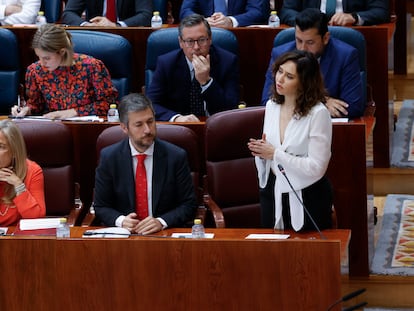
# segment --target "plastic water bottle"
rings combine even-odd
[[[204,238],[205,236],[205,230],[203,224],[201,223],[201,219],[196,219],[194,220],[194,224],[192,227],[192,237],[193,239],[197,239]]]
[[[110,107],[109,111],[108,109],[107,120],[109,122],[119,122],[119,113],[116,104],[111,104]]]
[[[46,24],[47,24],[47,21],[43,11],[39,11],[37,16],[36,19],[36,25],[39,26]]]
[[[280,27],[280,20],[277,14],[277,11],[271,11],[270,18],[269,16],[268,22],[268,26],[272,28]]]
[[[161,28],[162,26],[162,19],[160,15],[159,11],[154,11],[153,14],[153,16],[151,20],[151,27],[154,28]]]
[[[59,238],[69,238],[70,236],[70,228],[68,224],[67,223],[67,219],[65,218],[60,218],[60,222],[57,228],[56,229],[56,237]]]

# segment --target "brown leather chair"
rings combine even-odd
[[[260,138],[262,134],[264,111],[264,107],[251,107],[247,108],[225,111],[215,114],[207,119],[206,124],[205,144],[206,160],[206,175],[204,179],[205,193],[205,205],[210,209],[215,211],[217,215],[217,209],[222,211],[222,216],[217,216],[225,223],[220,226],[231,227],[246,227],[257,228],[261,226],[260,217],[259,190],[257,172],[253,157],[247,147],[249,138]]]
[[[61,216],[68,217],[68,224],[75,225],[78,220],[80,211],[82,207],[80,200],[75,197],[79,186],[75,184],[74,178],[73,155],[73,141],[71,132],[65,125],[59,122],[41,121],[16,120],[16,123],[20,129],[24,138],[26,145],[29,159],[35,161],[42,167],[44,176],[44,184],[46,208],[46,216]]]
[[[201,202],[202,189],[200,186],[200,175],[199,142],[197,136],[193,130],[184,126],[169,124],[157,124],[157,137],[174,144],[186,150],[196,193],[199,202]],[[114,126],[106,129],[99,135],[96,143],[97,157],[99,160],[100,153],[103,148],[119,141],[127,137],[125,133],[122,130],[120,126]],[[82,225],[87,226],[95,224],[93,207],[91,207],[89,213],[85,218]],[[200,218],[204,221],[206,211],[204,207],[199,206],[196,218]]]

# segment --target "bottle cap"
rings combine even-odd
[[[117,105],[115,104],[110,104],[110,108],[113,109],[117,108]]]
[[[201,224],[201,219],[195,219],[194,222],[194,224]]]
[[[60,219],[60,223],[66,223],[67,221],[67,219],[63,217],[61,218]]]
[[[276,14],[277,14],[277,11],[271,11],[271,15]]]
[[[159,11],[155,11],[154,10],[153,15],[159,15]]]
[[[43,16],[44,14],[44,12],[43,11],[39,11],[38,14],[39,15]]]

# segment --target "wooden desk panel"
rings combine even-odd
[[[0,286],[0,310],[55,310],[62,306],[69,310],[132,310],[136,308],[143,310],[188,310],[197,305],[200,310],[281,310],[324,310],[333,302],[341,297],[340,260],[340,240],[318,240],[294,239],[279,241],[228,239],[208,239],[204,240],[152,238],[124,239],[57,239],[17,238],[0,238],[3,261],[0,271],[4,280]]]
[[[367,45],[367,61],[368,83],[372,86],[374,99],[376,103],[376,118],[379,125],[374,132],[374,167],[389,167],[390,161],[390,142],[386,137],[390,137],[389,132],[389,119],[388,102],[389,98],[388,91],[388,48],[389,26],[375,26],[365,27],[359,26],[354,28],[361,32],[365,37]],[[259,105],[264,82],[265,73],[269,62],[274,37],[282,28],[241,28],[230,29],[238,39],[240,51],[240,62],[241,74],[240,81],[243,86],[243,97],[249,106]],[[133,69],[131,91],[140,92],[145,82],[144,72],[145,66],[147,39],[153,29],[144,27],[113,28],[83,27],[68,27],[68,29],[83,29],[115,33],[123,36],[131,42],[133,49]],[[22,82],[26,67],[35,60],[35,55],[30,47],[35,28],[29,28],[9,27],[18,37],[22,70]]]

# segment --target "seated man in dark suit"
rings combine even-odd
[[[322,13],[319,9],[310,8],[302,11],[296,17],[295,36],[297,41],[292,41],[272,49],[271,58],[265,80],[261,104],[265,105],[269,97],[270,88],[274,81],[271,74],[272,65],[277,57],[285,52],[296,49],[305,50],[312,53],[319,59],[321,72],[324,78],[324,83],[328,93],[327,101],[326,105],[332,117],[347,117],[352,118],[362,116],[365,108],[363,86],[360,74],[358,51],[353,47],[335,38],[330,38],[328,30],[328,20],[326,14]]]
[[[324,1],[318,0],[306,0],[302,1],[294,0],[284,0],[280,13],[281,23],[286,24],[290,26],[294,26],[295,18],[298,13],[307,8],[317,8],[328,15],[329,25],[345,26],[356,25],[374,25],[389,22],[389,0],[341,0],[343,1],[329,0]]]
[[[268,0],[183,0],[180,12],[180,20],[194,13],[203,15],[207,20],[211,27],[224,27],[226,28],[247,26],[257,24],[267,24],[267,20],[270,12],[270,4]]]
[[[123,27],[132,26],[150,26],[152,14],[152,0],[106,0],[68,0],[65,8],[62,14],[62,23],[73,26],[101,26],[112,27],[119,26]],[[85,20],[81,17],[84,10],[86,14]]]
[[[236,108],[238,104],[240,91],[238,57],[232,53],[211,44],[212,38],[211,28],[202,15],[194,14],[182,19],[179,28],[179,43],[181,48],[162,55],[158,57],[155,71],[146,93],[153,104],[156,112],[156,119],[163,121],[188,122],[197,122],[200,116],[207,116],[222,111]]]
[[[140,234],[150,234],[161,230],[167,227],[178,227],[183,226],[194,217],[196,209],[196,199],[186,151],[174,145],[156,138],[156,125],[153,107],[149,99],[140,94],[132,93],[122,98],[119,107],[121,127],[129,138],[103,149],[100,158],[100,162],[96,171],[94,205],[96,216],[107,226],[114,226],[126,228],[132,232]]]

